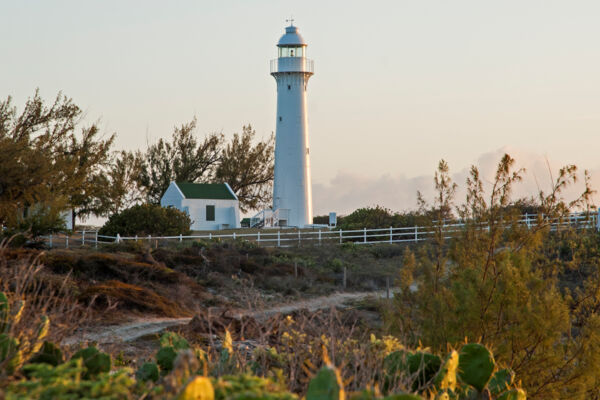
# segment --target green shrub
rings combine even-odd
[[[394,213],[390,210],[380,206],[375,207],[367,207],[358,209],[346,216],[338,218],[338,227],[344,230],[352,230],[365,228],[370,229],[396,227],[406,227],[418,225],[423,222],[423,217],[415,212],[399,213]]]
[[[151,381],[156,382],[159,378],[159,369],[156,363],[146,362],[140,367],[136,373],[136,378],[141,381]]]
[[[63,362],[63,355],[61,349],[53,343],[45,341],[42,346],[39,352],[34,355],[29,361],[29,363],[45,363],[53,366],[57,366]]]
[[[213,383],[215,393],[214,400],[233,400],[252,399],[275,400],[297,400],[297,396],[288,392],[284,385],[273,380],[246,374],[240,374],[236,375],[229,375],[216,379]]]
[[[133,235],[145,236],[149,235],[158,236],[188,235],[190,231],[191,220],[187,214],[174,208],[165,208],[158,205],[150,204],[145,204],[141,205],[136,205],[111,216],[99,232],[102,235],[109,235],[114,236],[118,234],[122,236],[135,236]]]
[[[106,399],[123,400],[132,398],[131,393],[135,382],[131,377],[131,371],[126,368],[120,369],[111,373],[104,372],[97,375],[93,380],[89,380],[84,377],[85,368],[82,359],[80,358],[56,366],[52,366],[46,363],[26,365],[24,368],[29,380],[20,380],[9,388],[5,397],[10,400],[43,399]]]
[[[111,358],[108,354],[100,352],[97,348],[91,346],[77,352],[73,356],[71,360],[82,359],[85,370],[83,377],[87,379],[94,377],[101,373],[106,373],[110,371],[111,367]]]

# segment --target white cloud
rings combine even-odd
[[[421,191],[426,199],[431,199],[433,195],[433,173],[437,166],[431,165],[432,174],[413,177],[407,177],[402,174],[395,175],[386,174],[376,177],[363,176],[340,171],[329,183],[313,183],[313,201],[315,215],[322,215],[335,210],[339,215],[347,214],[360,207],[379,205],[397,211],[416,210],[416,192]],[[516,168],[526,168],[522,182],[516,185],[513,198],[536,196],[540,189],[546,192],[552,187],[552,178],[556,179],[559,169],[569,163],[546,159],[544,155],[512,147],[504,147],[495,151],[482,154],[478,159],[468,165],[461,165],[456,172],[456,166],[449,165],[453,180],[459,185],[455,202],[461,203],[465,196],[465,183],[471,164],[477,166],[485,188],[489,190],[494,178],[496,167],[502,156],[507,153],[516,160]],[[565,198],[573,199],[583,191],[583,166],[579,166],[580,182],[565,190]],[[590,171],[592,178],[592,187],[600,190],[600,170]]]

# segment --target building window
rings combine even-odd
[[[215,206],[213,205],[207,205],[206,208],[206,220],[209,221],[215,221]]]
[[[288,90],[291,90],[291,85],[287,85]]]
[[[279,119],[280,123],[282,121],[282,117],[280,115]]]

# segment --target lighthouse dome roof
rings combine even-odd
[[[286,32],[280,39],[277,45],[278,47],[285,46],[295,46],[293,45],[302,46],[306,46],[307,44],[303,38],[298,32],[298,27],[291,25],[286,28]]]

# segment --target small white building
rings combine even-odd
[[[161,198],[161,207],[174,207],[188,214],[192,222],[191,230],[216,230],[234,228],[240,228],[240,215],[238,198],[231,188],[227,183],[219,184],[207,184],[180,182],[171,182],[168,188]]]

